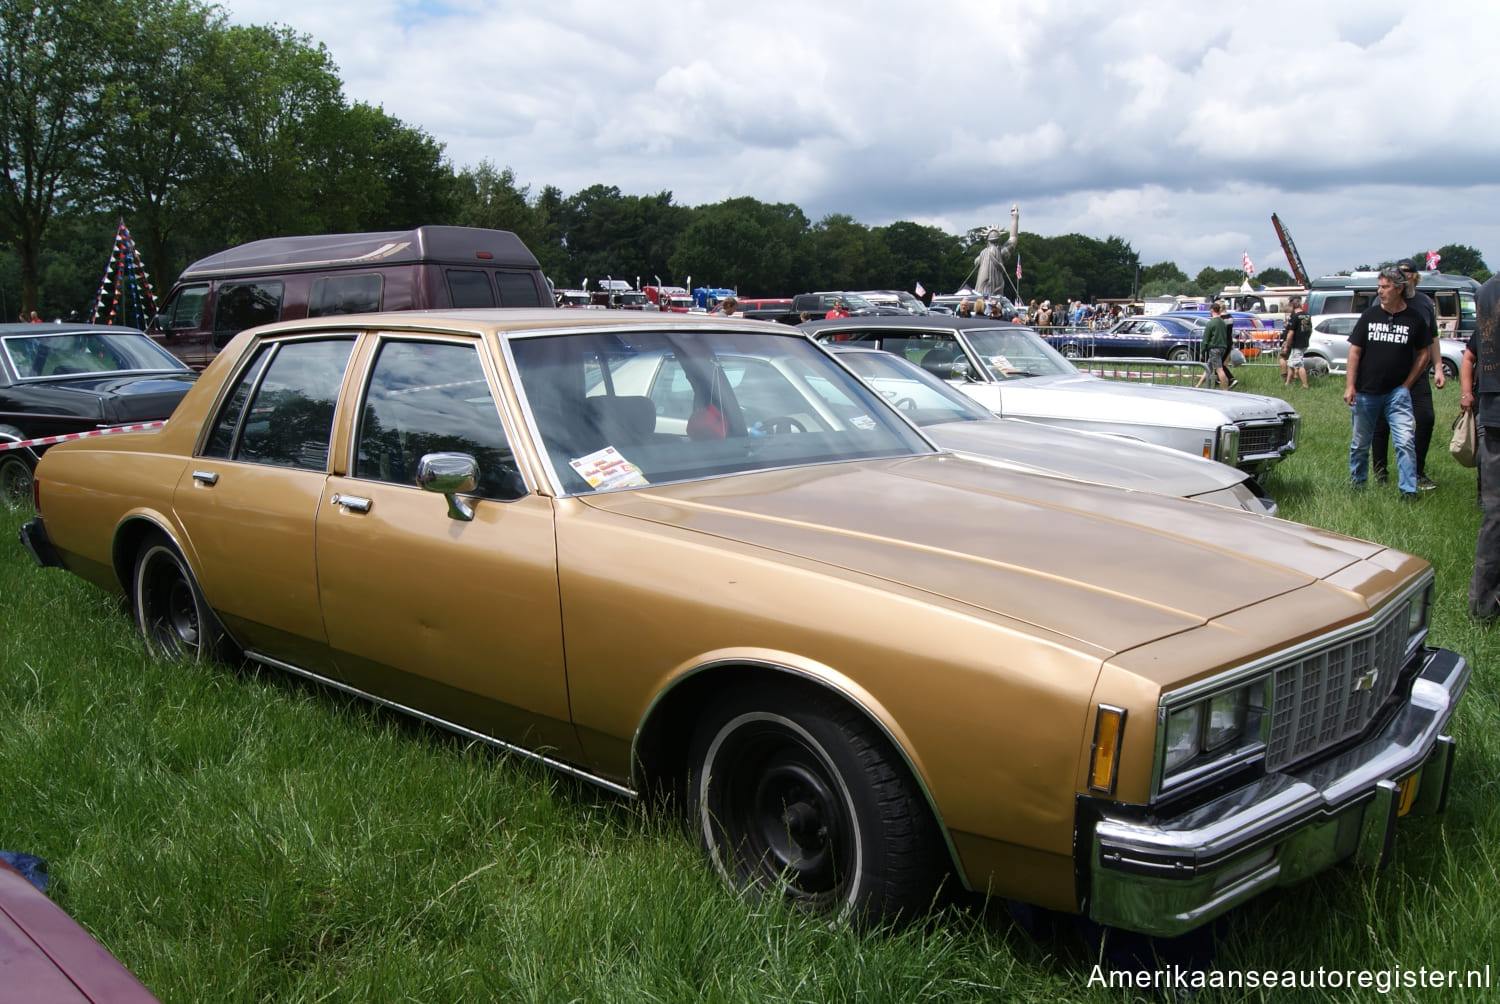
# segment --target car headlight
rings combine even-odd
[[[1267,678],[1259,677],[1250,681],[1180,699],[1167,694],[1164,700],[1159,741],[1160,787],[1164,790],[1212,774],[1258,753],[1263,749],[1269,717],[1266,711]]]
[[[1183,764],[1192,760],[1201,751],[1200,730],[1201,705],[1196,703],[1170,714],[1167,721],[1166,736],[1165,767],[1168,773],[1173,772]]]
[[[1216,446],[1218,455],[1209,458],[1214,459],[1231,466],[1237,465],[1239,459],[1240,445],[1240,428],[1236,425],[1228,425],[1219,427]]]

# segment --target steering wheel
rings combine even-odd
[[[917,404],[913,398],[909,397],[902,397],[894,400],[894,405],[897,409],[907,411],[913,411],[917,410]]]
[[[786,415],[780,415],[772,418],[762,420],[760,424],[767,434],[800,433],[806,433],[806,427],[796,418]]]

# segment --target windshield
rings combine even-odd
[[[99,332],[76,332],[10,336],[3,339],[4,351],[20,380],[79,374],[104,375],[132,372],[189,371],[186,366],[144,334],[137,331]]]
[[[933,449],[869,389],[802,337],[728,331],[643,331],[633,328],[628,333],[596,332],[517,339],[511,343],[520,382],[558,481],[569,493],[577,494],[793,466],[930,453]]]
[[[1028,329],[1009,325],[1005,327],[974,329],[966,329],[964,333],[973,351],[994,379],[1005,380],[1028,377],[1078,374],[1076,368],[1033,332]]]
[[[882,351],[835,351],[835,356],[857,374],[863,381],[893,404],[916,424],[923,427],[958,421],[995,420],[994,414],[910,360]]]

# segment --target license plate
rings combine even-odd
[[[1409,776],[1398,782],[1399,799],[1398,806],[1398,816],[1404,816],[1408,814],[1414,804],[1419,788],[1420,772]]]

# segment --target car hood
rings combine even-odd
[[[1120,379],[1105,379],[1086,374],[1035,377],[1006,381],[997,386],[1001,408],[998,413],[1021,416],[1040,415],[1051,417],[1096,417],[1120,414],[1121,407],[1127,405],[1140,409],[1134,414],[1160,416],[1179,413],[1185,418],[1193,413],[1222,415],[1227,420],[1235,422],[1275,419],[1295,411],[1285,400],[1268,396],[1203,388],[1155,385]]]
[[[46,385],[46,392],[60,399],[69,395],[93,399],[102,419],[108,422],[125,423],[168,418],[196,380],[196,373],[157,373],[153,374],[117,374],[86,379],[73,378],[66,382]],[[74,413],[83,414],[86,408],[70,408]]]
[[[923,427],[922,431],[938,446],[995,460],[1014,468],[1136,489],[1190,497],[1217,491],[1242,483],[1250,475],[1233,467],[1168,448],[1112,436],[1057,428],[1014,419],[948,422]]]
[[[1311,585],[1384,548],[1294,523],[1161,495],[998,469],[951,454],[894,460],[825,465],[594,495],[582,498],[591,507],[784,553],[795,562],[816,562],[849,579],[875,578],[1032,626],[1092,647],[1103,657],[1190,629],[1261,601]],[[1364,611],[1361,599],[1340,589],[1349,618]]]

